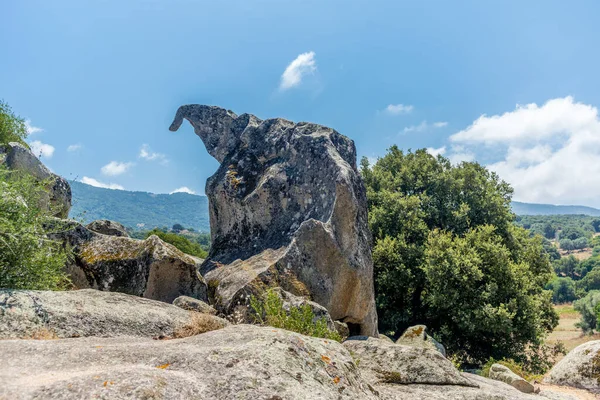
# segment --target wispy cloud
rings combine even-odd
[[[411,105],[397,104],[390,104],[383,110],[388,114],[395,115],[411,113],[414,109],[415,108]]]
[[[54,146],[42,142],[38,140],[29,143],[32,152],[37,156],[41,158],[41,157],[50,158],[53,156],[55,150]]]
[[[448,126],[447,122],[434,122],[433,124],[429,124],[427,121],[423,121],[419,124],[406,127],[403,129],[402,133],[423,132],[432,129],[436,129]]]
[[[26,120],[25,122],[25,126],[28,134],[29,135],[41,132],[44,130],[42,128],[31,125],[31,121],[30,120]]]
[[[196,194],[196,192],[186,186],[183,186],[172,191],[170,194],[179,193],[185,193],[192,194]]]
[[[112,183],[104,183],[99,181],[95,179],[84,176],[82,179],[82,183],[90,185],[96,187],[110,189],[120,190],[124,190],[124,187],[118,184]]]
[[[444,145],[443,147],[437,148],[433,148],[431,147],[426,149],[427,152],[435,157],[439,156],[437,155],[441,155],[445,154],[446,150],[446,148]]]
[[[304,76],[314,73],[317,69],[315,57],[315,53],[312,51],[300,54],[287,66],[281,77],[281,80],[279,88],[283,91],[297,86],[301,83]]]
[[[139,154],[139,158],[149,161],[158,161],[161,165],[165,165],[169,163],[169,161],[165,154],[153,152],[148,144],[143,144],[140,150]]]
[[[84,146],[80,144],[72,144],[67,147],[67,151],[70,152],[75,152],[79,150]]]
[[[106,165],[101,168],[101,172],[105,175],[110,176],[115,176],[120,175],[126,172],[130,168],[135,164],[128,162],[122,162],[112,161]]]

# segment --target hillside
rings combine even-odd
[[[185,193],[163,194],[156,194],[145,192],[137,192],[99,188],[73,181],[71,185],[73,195],[72,208],[69,214],[70,217],[87,223],[97,219],[108,219],[117,221],[128,227],[139,229],[147,229],[164,226],[170,227],[175,223],[204,232],[209,232],[208,201],[206,196],[193,195]]]
[[[513,201],[512,206],[513,212],[518,215],[579,215],[600,216],[600,209],[585,206],[567,205],[557,205],[543,204],[525,203]]]

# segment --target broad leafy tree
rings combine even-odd
[[[551,292],[543,290],[551,275],[552,269],[539,237],[531,238],[528,232],[514,225],[510,205],[512,188],[478,163],[463,163],[455,167],[446,158],[430,156],[424,149],[405,153],[394,146],[371,167],[366,159],[361,160],[362,172],[367,188],[370,227],[373,233],[373,253],[377,302],[381,331],[397,336],[410,325],[423,322],[453,352],[469,362],[484,362],[487,358],[518,357],[525,347],[539,345],[542,339],[558,322],[551,306]]]

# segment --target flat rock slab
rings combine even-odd
[[[105,337],[131,336],[151,338],[156,337],[172,337],[195,324],[194,313],[170,304],[125,294],[106,292],[90,289],[73,291],[59,292],[46,291],[0,290],[0,339],[37,338],[61,338],[94,336]],[[214,316],[208,316],[218,325],[226,326],[227,322]]]
[[[365,384],[348,351],[339,342],[309,337],[278,329],[245,325],[239,325],[183,339],[159,341],[135,338],[87,338],[44,341],[22,340],[0,341],[0,359],[12,361],[0,368],[0,398],[13,399],[76,399],[91,398],[114,399],[322,399],[377,399],[375,393]]]
[[[343,343],[353,356],[365,378],[373,385],[380,383],[403,384],[458,385],[464,386],[477,387],[477,384],[466,378],[439,352],[435,350],[394,344],[386,340],[369,337],[367,340],[347,340]]]

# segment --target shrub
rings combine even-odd
[[[543,374],[551,368],[557,361],[559,356],[567,353],[566,348],[562,342],[558,342],[552,346],[546,345],[541,345],[527,350],[526,355],[521,363],[515,361],[511,359],[496,360],[491,357],[482,368],[481,375],[485,377],[489,377],[489,372],[493,364],[500,364],[506,366],[513,372],[528,381],[541,380]]]
[[[574,305],[575,310],[581,314],[581,321],[575,325],[582,329],[585,334],[592,334],[595,329],[599,331],[596,308],[600,302],[600,291],[595,290],[589,292],[585,297],[575,302]]]
[[[183,338],[200,334],[207,332],[224,328],[226,325],[225,321],[212,315],[200,313],[194,311],[190,311],[190,319],[189,323],[174,330],[173,337],[176,338]]]
[[[256,322],[274,327],[292,331],[309,336],[341,341],[342,339],[339,333],[328,328],[325,318],[322,318],[315,321],[315,316],[310,306],[306,304],[299,307],[291,306],[289,312],[284,309],[283,304],[283,299],[273,290],[271,289],[266,291],[260,299],[255,296],[250,297],[250,305],[255,314]]]
[[[153,231],[148,231],[145,235],[146,239],[147,238],[152,235],[155,235],[165,242],[170,244],[186,254],[202,258],[207,258],[207,253],[198,243],[192,242],[185,237],[181,235],[174,233],[165,232],[158,229],[151,230]]]
[[[27,129],[24,120],[13,113],[11,107],[6,103],[0,100],[0,144],[5,144],[9,142],[18,142],[26,145],[25,141],[24,141],[27,135]]]
[[[0,288],[47,290],[57,290],[67,288],[68,280],[64,270],[69,252],[63,247],[62,243],[49,239],[47,235],[46,224],[50,219],[51,211],[46,211],[40,206],[45,183],[36,182],[34,177],[0,168]]]

